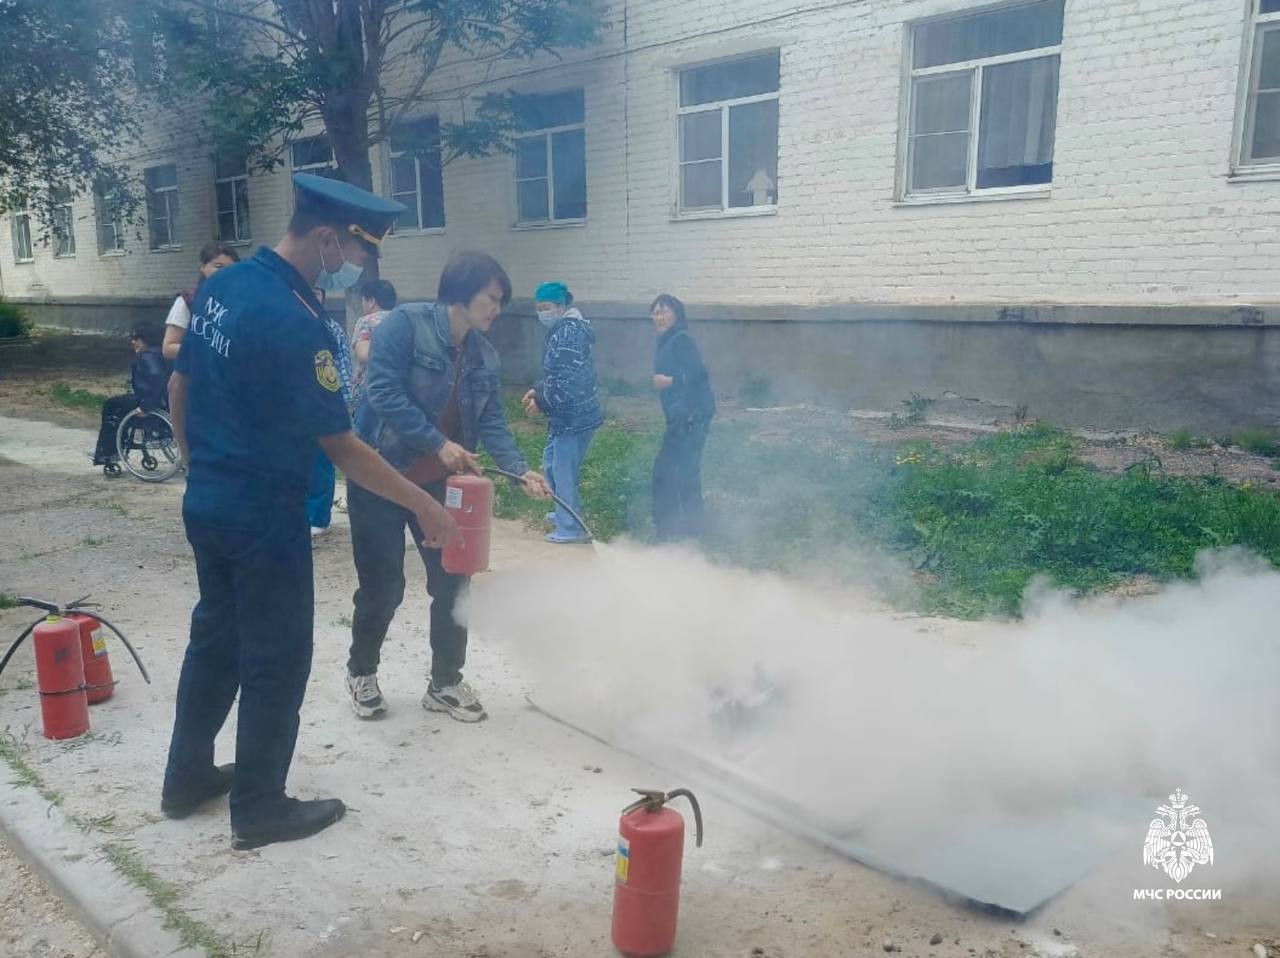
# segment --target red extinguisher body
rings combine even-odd
[[[85,679],[79,623],[68,618],[51,616],[34,627],[32,635],[36,662],[37,683],[41,704],[44,737],[51,739],[66,739],[81,735],[89,729],[88,703],[85,688]]]
[[[447,572],[457,575],[472,575],[488,569],[493,503],[493,483],[483,476],[465,475],[453,475],[446,481],[445,506],[458,526],[459,534],[443,548],[442,565]]]
[[[90,705],[100,703],[112,697],[115,684],[105,637],[101,623],[94,617],[84,614],[73,614],[67,617],[78,624],[80,632],[82,656],[84,667],[87,701]]]
[[[629,958],[651,958],[669,953],[674,946],[676,937],[685,830],[683,816],[668,807],[652,813],[642,808],[625,815],[621,818],[613,913],[612,934],[614,945]]]
[[[612,939],[616,948],[629,958],[654,958],[670,953],[676,941],[685,836],[684,817],[664,804],[677,796],[687,797],[693,806],[697,830],[697,845],[702,845],[702,816],[696,798],[684,788],[669,793],[638,790],[644,798],[625,809],[620,819],[612,927]]]

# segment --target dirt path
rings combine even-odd
[[[94,709],[92,735],[61,745],[40,739],[30,655],[22,654],[0,679],[0,726],[23,742],[33,768],[64,795],[67,811],[90,819],[108,815],[97,836],[132,848],[154,874],[179,889],[179,907],[238,945],[236,953],[305,958],[420,955],[436,958],[531,958],[608,956],[615,820],[633,785],[677,786],[665,773],[548,721],[525,707],[526,682],[494,643],[475,635],[468,669],[493,718],[471,728],[422,711],[427,602],[416,577],[387,644],[381,680],[394,710],[383,722],[357,723],[341,690],[354,574],[344,516],[316,554],[316,654],[290,786],[300,796],[339,794],[353,807],[348,819],[317,840],[234,854],[230,849],[225,804],[181,823],[158,815],[158,792],[188,616],[197,590],[178,512],[180,482],[156,487],[127,480],[107,481],[80,458],[88,432],[0,416],[0,589],[68,597],[92,592],[136,642],[155,679],[145,687],[121,653],[113,655],[120,685],[114,699]],[[721,797],[707,794],[708,844],[688,855],[678,956],[685,958],[840,958],[881,953],[886,944],[908,956],[1199,958],[1244,955],[1265,930],[1229,905],[1212,909],[1126,903],[1125,864],[1095,874],[1020,925],[949,902],[933,891],[865,869],[740,812]],[[498,524],[493,563],[496,574],[567,555],[513,524]],[[30,618],[25,611],[0,612],[0,636],[11,635]],[[219,740],[219,761],[231,758],[232,727]]]
[[[0,953],[9,958],[104,958],[105,953],[71,914],[67,906],[50,890],[45,882],[22,863],[4,843],[0,840]]]

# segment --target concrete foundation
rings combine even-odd
[[[900,307],[857,304],[815,308],[690,306],[690,319],[719,394],[734,397],[746,382],[775,402],[807,401],[828,406],[893,409],[914,392],[935,400],[969,399],[1067,426],[1168,431],[1183,428],[1214,437],[1280,420],[1280,307],[947,306]],[[598,332],[597,365],[601,377],[623,379],[647,388],[655,339],[645,303],[581,303]],[[169,300],[138,298],[23,303],[39,325],[120,333],[142,320],[163,320]],[[511,382],[528,382],[538,378],[543,334],[527,301],[514,304],[492,332]]]

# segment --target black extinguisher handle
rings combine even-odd
[[[678,797],[684,797],[688,799],[693,811],[695,823],[696,847],[702,847],[704,830],[703,825],[703,819],[699,803],[694,794],[687,789],[681,788],[668,792],[664,799],[668,803]]]

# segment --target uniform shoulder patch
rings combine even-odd
[[[331,392],[338,392],[341,387],[338,368],[331,350],[319,350],[315,355],[314,362],[316,379],[323,388]]]

